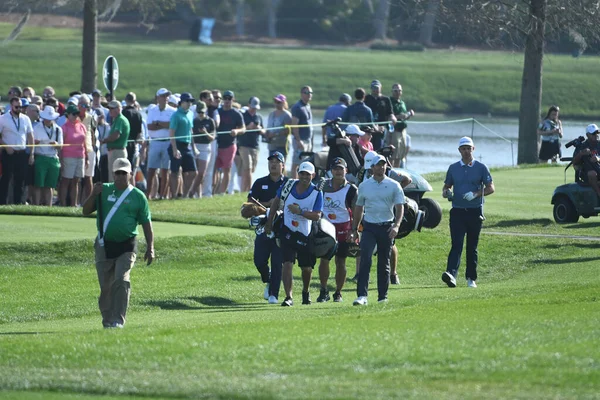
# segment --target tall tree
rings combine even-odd
[[[97,23],[98,15],[97,0],[84,0],[83,11],[83,30],[82,53],[82,59],[81,90],[86,93],[90,93],[96,88],[97,78]]]
[[[277,27],[277,11],[280,4],[280,0],[267,0],[268,6],[267,4],[268,10],[268,34],[270,38],[276,38],[277,36],[276,25]]]
[[[376,7],[373,21],[375,34],[375,38],[378,39],[384,40],[387,38],[387,34],[388,22],[390,10],[390,0],[379,0]]]
[[[237,36],[244,36],[245,32],[245,1],[243,0],[237,0],[236,3],[236,30]]]
[[[429,0],[427,6],[425,14],[423,23],[420,30],[419,42],[425,46],[432,46],[433,42],[433,32],[435,24],[436,17],[440,7],[440,0]]]

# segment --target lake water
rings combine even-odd
[[[476,147],[475,154],[476,159],[491,167],[516,165],[518,153],[518,120],[514,118],[503,118],[475,117],[476,121],[451,122],[471,117],[451,117],[433,114],[418,114],[410,120],[407,131],[411,138],[411,148],[408,157],[408,168],[421,173],[446,171],[450,164],[459,160],[458,143],[459,139],[464,136],[472,136]],[[572,155],[572,149],[565,149],[564,144],[581,135],[585,136],[585,127],[594,121],[563,121],[564,138],[562,140],[564,157]],[[261,143],[259,161],[254,178],[267,175],[267,159],[268,150],[266,143]],[[316,126],[313,130],[314,135],[315,151],[321,150],[321,128]],[[322,121],[324,112],[314,110],[313,119],[315,123]],[[271,111],[262,109],[261,113],[265,119]],[[288,171],[291,165],[291,161],[287,163]]]

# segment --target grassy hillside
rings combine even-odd
[[[422,112],[491,113],[495,115],[517,115],[523,57],[518,53],[497,52],[434,50],[421,53],[409,52],[385,52],[351,48],[339,50],[281,49],[257,47],[241,47],[224,43],[209,47],[195,45],[184,42],[162,42],[124,39],[113,34],[101,34],[98,53],[99,69],[106,56],[113,54],[119,61],[120,77],[117,95],[121,99],[129,91],[135,91],[144,103],[151,100],[157,88],[165,86],[177,92],[190,91],[195,94],[205,88],[233,89],[242,103],[255,94],[267,102],[277,93],[285,93],[292,104],[299,95],[299,88],[307,83],[314,88],[313,106],[323,108],[336,101],[341,92],[351,92],[359,85],[367,89],[372,79],[381,79],[387,94],[394,82],[402,82],[408,106]],[[69,29],[37,28],[27,26],[17,40],[2,47],[3,61],[0,65],[0,88],[15,84],[32,86],[38,90],[49,84],[55,87],[59,96],[65,100],[67,93],[80,87],[81,41],[78,30]],[[549,55],[544,61],[544,108],[551,104],[559,104],[564,118],[596,116],[600,101],[595,94],[600,78],[597,73],[598,57],[574,58],[562,55]],[[13,26],[0,23],[0,37],[6,36]],[[101,76],[97,85],[102,87]]]

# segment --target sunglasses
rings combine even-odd
[[[85,109],[89,108],[89,105],[87,104],[79,104],[79,106]]]
[[[223,100],[229,101],[233,99],[233,98],[229,96],[225,96],[224,95]]]
[[[118,170],[120,171],[116,171],[115,170],[114,175],[127,175],[128,173],[129,172]]]
[[[391,91],[396,92],[400,92],[403,90],[399,89],[394,89]]]
[[[12,106],[14,110],[15,109],[22,109],[22,106]]]
[[[304,91],[303,94],[310,95],[308,94],[313,94],[313,92],[311,91]]]

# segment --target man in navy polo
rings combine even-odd
[[[456,279],[459,268],[465,234],[467,238],[466,252],[466,277],[468,287],[476,288],[478,256],[477,247],[483,219],[483,197],[494,193],[495,189],[490,172],[486,165],[473,159],[473,154],[475,147],[471,137],[462,137],[459,142],[459,150],[462,160],[450,165],[446,175],[442,196],[452,200],[452,208],[450,212],[450,230],[452,245],[448,258],[446,271],[442,275],[442,280],[450,287],[456,287]],[[454,193],[450,190],[454,187]]]
[[[270,304],[278,304],[278,295],[280,287],[282,274],[282,255],[281,250],[277,245],[274,237],[270,239],[264,232],[256,236],[254,252],[254,264],[261,275],[262,281],[266,284],[264,294],[264,298],[268,300]],[[265,207],[270,208],[279,188],[289,179],[282,174],[286,163],[282,153],[276,151],[269,154],[268,161],[269,175],[258,179],[254,183],[248,195],[248,201],[252,198],[256,199]],[[269,257],[271,260],[271,270],[269,270]]]

